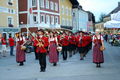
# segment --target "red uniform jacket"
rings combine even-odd
[[[86,37],[84,36],[82,36],[81,42],[80,40],[80,36],[78,36],[77,39],[77,43],[78,45],[76,46],[81,47],[85,47],[86,45]]]
[[[35,40],[35,44],[37,47],[36,52],[39,53],[46,53],[47,52],[46,48],[48,45],[48,38],[47,38],[43,36],[44,37],[39,38],[41,37],[37,37],[37,39],[40,41]],[[39,46],[38,44],[40,43],[44,45],[43,46]]]
[[[63,37],[65,38],[60,39],[60,44],[63,46],[68,46],[69,44],[68,36]]]
[[[75,36],[71,35],[73,36],[69,36],[69,44],[73,44],[71,45],[75,44],[76,40],[75,42]]]

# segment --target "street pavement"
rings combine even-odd
[[[111,46],[110,44],[106,43],[105,42],[106,50],[104,52],[105,63],[104,64],[103,63],[101,68],[96,68],[96,66],[93,62],[92,64],[92,51],[89,51],[89,52],[83,61],[81,61],[78,53],[72,57],[67,60],[68,61],[63,61],[62,59],[62,55],[60,55],[60,59],[58,65],[55,67],[50,64],[47,56],[47,67],[46,72],[40,72],[38,61],[34,59],[34,53],[28,53],[26,56],[26,61],[24,66],[18,66],[17,62],[16,64],[16,60],[15,56],[9,56],[9,50],[7,56],[8,57],[4,57],[0,58],[0,80],[120,80],[120,49],[119,47]]]

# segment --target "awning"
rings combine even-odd
[[[119,12],[112,14],[111,15],[111,20],[120,21],[120,10]]]
[[[107,28],[120,28],[120,21],[110,20],[112,21],[106,21],[108,22],[104,23],[104,27]]]

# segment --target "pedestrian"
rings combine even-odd
[[[106,33],[104,38],[105,38],[106,43],[108,40],[108,34]]]
[[[39,31],[38,29],[38,36],[36,42],[36,48],[37,46],[36,51],[38,54],[38,58],[40,66],[40,72],[45,72],[46,70],[46,52],[47,54],[46,46],[47,48],[46,43],[48,43],[48,42],[45,36],[44,37],[44,32],[41,28]]]
[[[104,63],[104,58],[103,51],[100,50],[100,47],[103,46],[104,48],[104,44],[102,35],[100,35],[99,30],[96,30],[96,32],[94,36],[93,37],[93,63],[95,63],[97,68],[98,66],[100,68],[101,67],[101,63]]]
[[[14,38],[10,37],[12,36],[10,34],[8,41],[9,41],[10,51],[10,56],[14,56],[13,51],[14,51],[14,47],[15,43]]]
[[[16,60],[18,64],[19,62],[19,66],[23,66],[26,59],[25,51],[22,49],[22,47],[25,42],[26,41],[24,35],[23,37],[21,33],[17,33],[16,40],[16,44],[17,42],[16,47]]]
[[[2,53],[3,57],[6,57],[7,49],[6,47],[7,45],[6,37],[4,35],[1,40],[2,46]]]
[[[52,65],[55,66],[56,66],[58,61],[58,54],[57,49],[58,43],[57,36],[56,38],[55,34],[52,33],[54,32],[50,32],[49,41],[49,48],[48,46],[49,52],[49,62],[54,64]]]

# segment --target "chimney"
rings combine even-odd
[[[120,2],[118,2],[118,6],[120,7]]]

